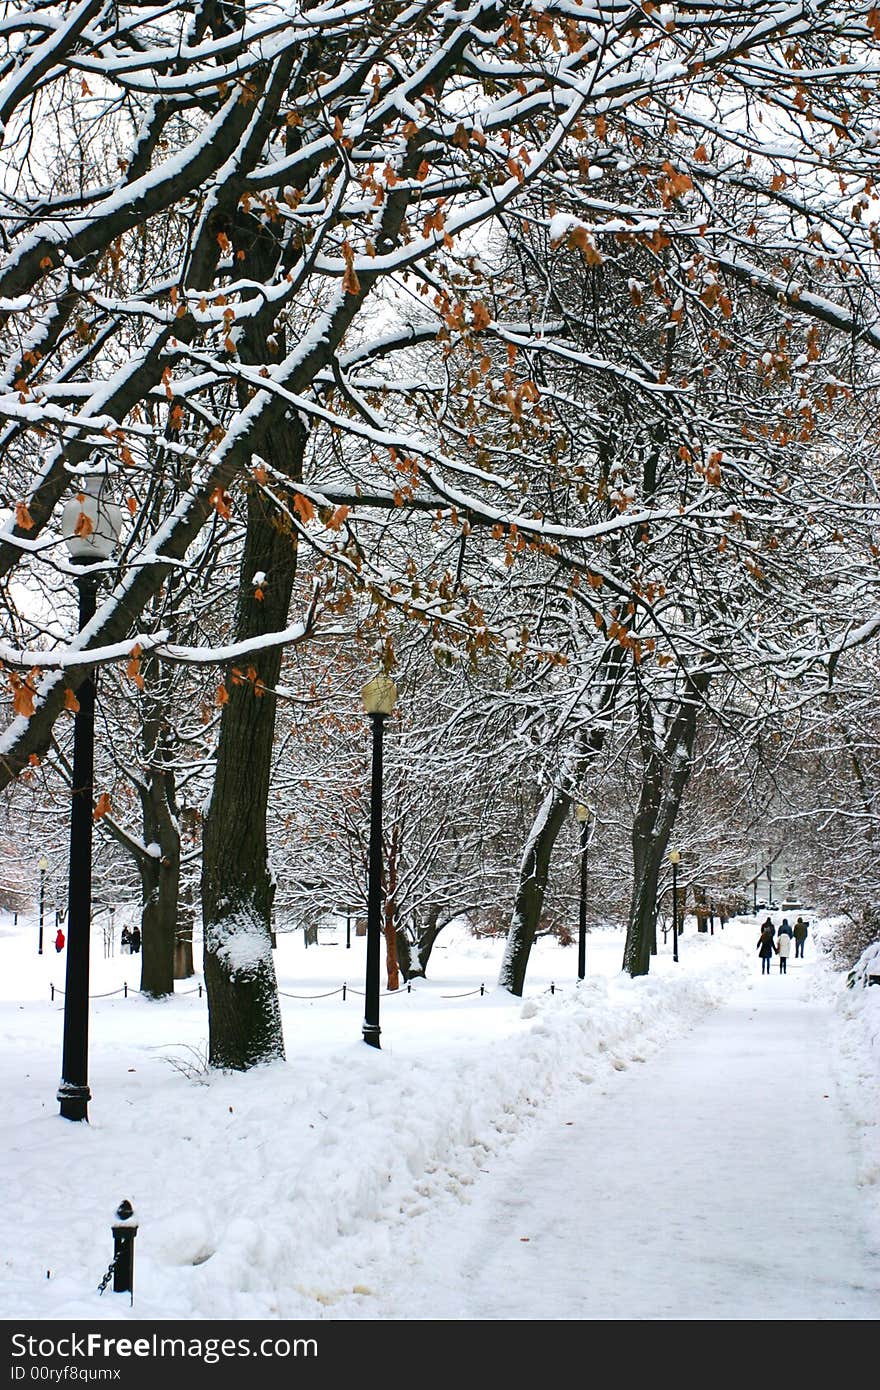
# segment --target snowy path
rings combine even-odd
[[[855,1139],[835,1087],[830,1056],[828,1006],[809,999],[810,964],[791,961],[788,977],[760,977],[684,1037],[614,1079],[604,1090],[571,1090],[476,1183],[470,1203],[430,1214],[407,1260],[405,1244],[383,1303],[385,1310],[353,1315],[461,1319],[876,1319],[880,1313],[880,1260],[864,1247],[856,1182]]]

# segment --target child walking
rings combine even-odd
[[[780,930],[776,947],[777,953],[779,957],[779,969],[781,975],[787,973],[787,962],[792,946],[792,936]]]

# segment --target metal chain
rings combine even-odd
[[[98,1287],[99,1295],[103,1294],[110,1280],[113,1275],[119,1258],[119,1254],[114,1256],[109,1266]]]

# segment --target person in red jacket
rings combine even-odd
[[[55,947],[57,952],[59,952],[64,948],[65,942],[65,937],[62,930],[59,925],[55,940]]]

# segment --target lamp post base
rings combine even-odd
[[[88,1085],[81,1086],[76,1084],[62,1081],[57,1093],[57,1098],[60,1103],[60,1113],[63,1118],[74,1121],[88,1121],[88,1105],[91,1095]]]
[[[378,1049],[380,1048],[380,1028],[378,1024],[368,1024],[366,1022],[363,1026],[363,1041],[369,1045]]]

